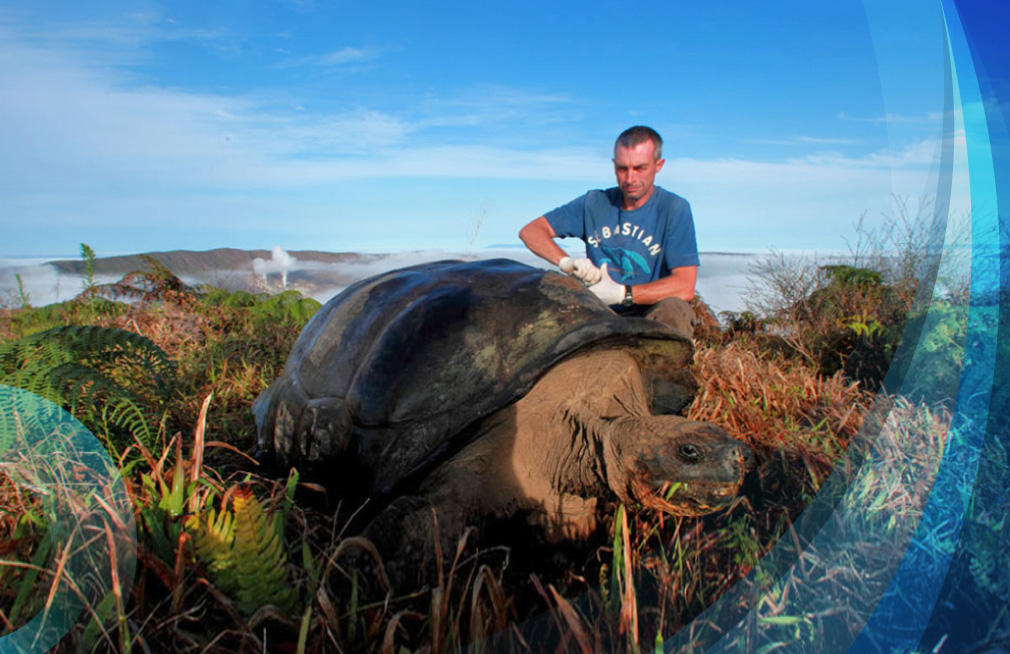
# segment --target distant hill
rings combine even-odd
[[[257,258],[270,261],[273,256],[270,250],[244,250],[232,248],[219,248],[205,251],[176,250],[172,251],[96,258],[94,273],[100,275],[121,275],[135,271],[148,269],[144,257],[150,256],[178,276],[191,276],[216,271],[252,270],[253,261]],[[288,251],[287,254],[301,262],[342,263],[372,258],[371,256],[352,253],[336,253],[317,251]],[[61,273],[81,275],[86,273],[84,261],[77,260],[59,260],[47,262]]]

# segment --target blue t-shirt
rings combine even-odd
[[[586,243],[587,256],[598,266],[606,262],[612,278],[620,284],[635,285],[657,280],[669,275],[673,268],[699,265],[699,260],[692,214],[689,203],[679,196],[657,186],[646,204],[632,212],[621,209],[621,193],[619,188],[591,191],[567,204],[547,213],[545,217],[558,237],[578,237]]]

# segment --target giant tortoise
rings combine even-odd
[[[287,464],[309,469],[338,491],[368,497],[383,508],[365,532],[396,558],[431,541],[434,514],[443,539],[460,535],[466,525],[487,519],[520,516],[544,529],[548,540],[580,537],[594,529],[597,500],[609,497],[678,515],[700,515],[731,504],[754,458],[747,447],[716,426],[680,417],[697,388],[688,367],[694,352],[690,338],[668,326],[647,319],[618,317],[576,279],[504,259],[471,262],[443,261],[395,270],[354,284],[326,304],[302,331],[279,378],[254,402],[260,449]]]

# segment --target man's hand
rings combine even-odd
[[[574,261],[574,270],[573,274],[584,282],[588,287],[598,283],[603,276],[601,269],[596,266],[589,258],[579,258]]]
[[[607,264],[605,261],[599,269],[602,279],[588,290],[592,292],[604,302],[609,305],[616,305],[621,304],[625,296],[626,290],[625,286],[614,281],[610,276],[607,270]]]
[[[562,272],[576,277],[583,281],[588,287],[600,281],[602,274],[599,268],[594,265],[590,259],[586,258],[573,259],[570,257],[564,257],[559,263],[559,268]]]

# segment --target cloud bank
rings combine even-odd
[[[248,288],[252,271],[258,276],[273,276],[267,280],[272,291],[280,290],[279,275],[287,275],[287,286],[322,302],[327,301],[354,282],[395,269],[443,259],[487,259],[503,257],[546,269],[555,268],[523,248],[489,248],[467,252],[432,250],[366,255],[344,262],[331,264],[309,261],[299,261],[280,246],[274,246],[270,260],[256,259],[248,270],[214,271],[198,276],[184,276],[182,280],[189,284],[208,284],[234,288]],[[40,260],[0,259],[0,307],[21,307],[17,278],[19,274],[31,306],[41,306],[71,299],[84,289],[84,278],[79,275],[61,274],[53,267]],[[702,266],[699,271],[698,292],[715,311],[741,311],[745,306],[750,267],[763,254],[739,255],[701,253]],[[300,279],[338,280],[342,283],[312,283],[309,289]],[[99,276],[94,280],[100,284],[116,282],[120,276]],[[585,253],[573,247],[570,252],[578,257]]]

